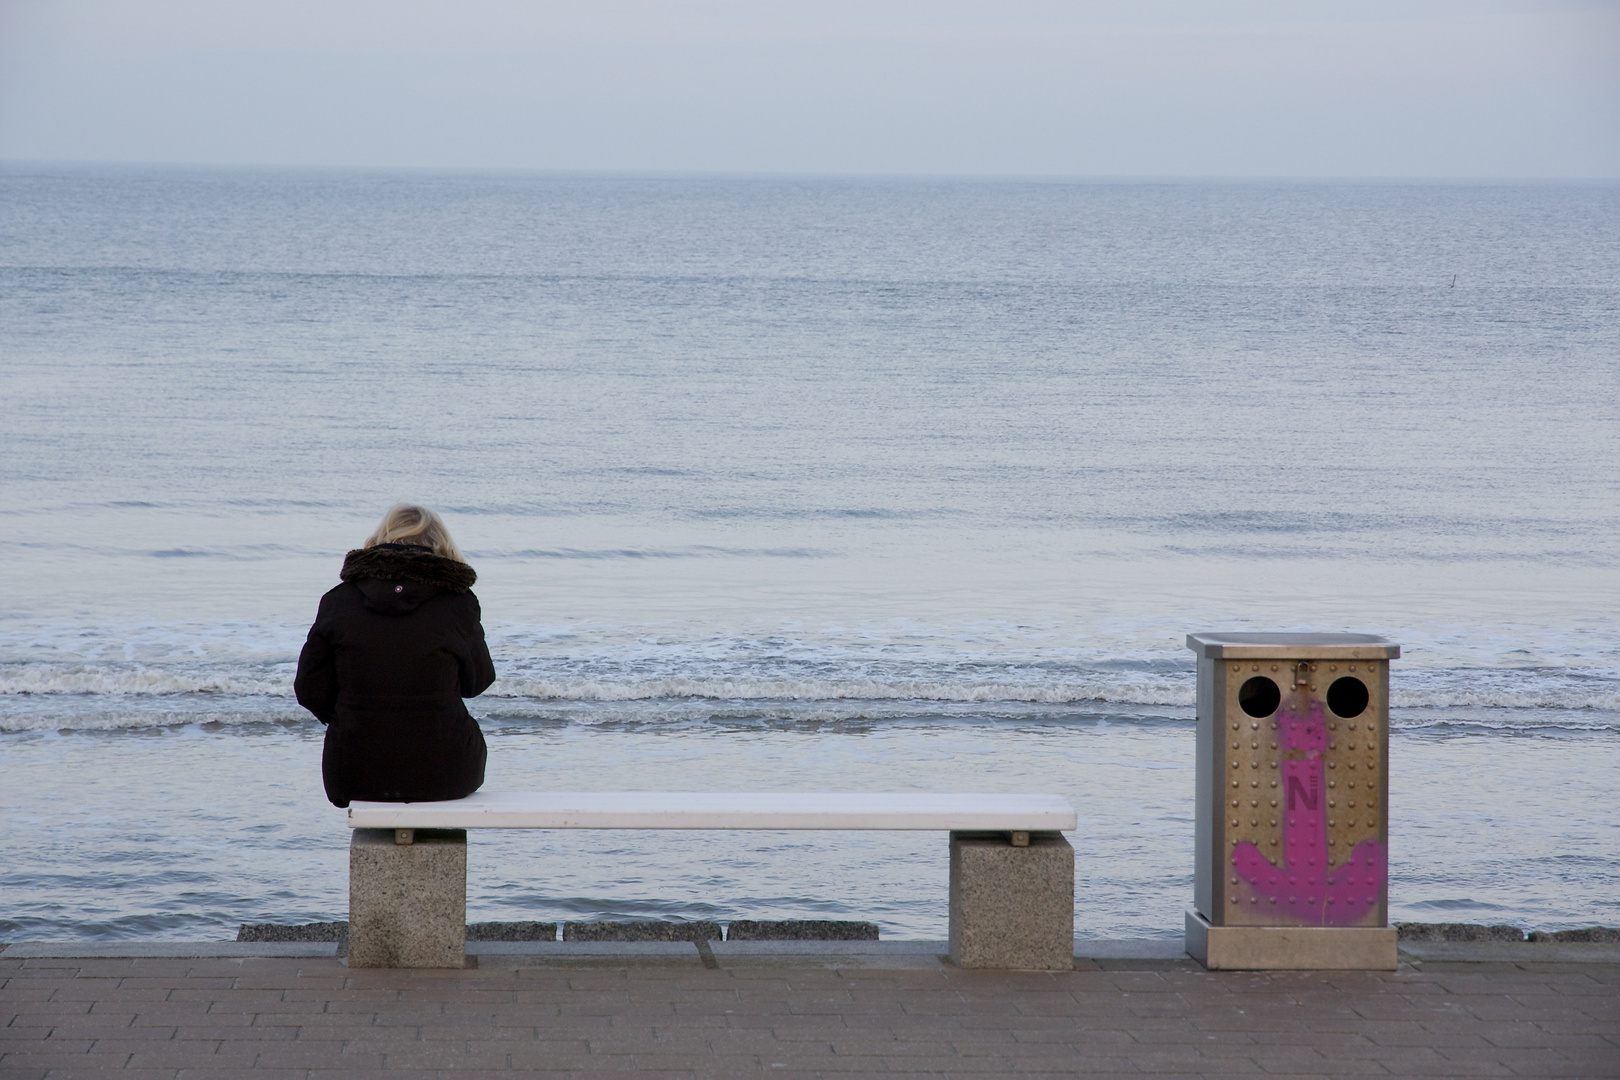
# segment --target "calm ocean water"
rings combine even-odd
[[[441,508],[474,565],[500,681],[473,705],[491,740],[490,788],[1055,790],[1075,800],[1088,853],[1077,868],[1078,933],[1175,936],[1191,893],[1193,664],[1182,635],[1211,628],[1382,632],[1407,647],[1392,678],[1391,899],[1395,919],[1508,921],[1539,929],[1620,922],[1620,829],[1609,810],[1620,761],[1620,192],[1617,185],[1042,183],[72,169],[0,167],[0,697],[1,939],[230,937],[237,923],[344,917],[347,828],[319,791],[320,726],[291,700],[292,667],[318,597],[388,504],[410,498]],[[944,936],[944,837],[901,835],[490,834],[474,837],[472,917],[843,917],[876,919],[887,937]]]

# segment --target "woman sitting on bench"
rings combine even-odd
[[[470,589],[477,579],[437,513],[419,506],[400,505],[390,509],[364,547],[347,553],[337,586],[324,595],[299,660],[295,684],[297,700],[327,726],[322,761],[324,789],[332,804],[346,808],[353,799],[396,803],[464,798],[482,786],[487,752],[483,734],[462,700],[482,693],[496,678],[482,628],[479,602]]]

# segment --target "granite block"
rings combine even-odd
[[[354,829],[351,840],[349,966],[355,968],[461,968],[465,963],[466,831],[462,830],[416,829],[414,844],[397,844],[392,829]]]
[[[726,941],[878,941],[880,928],[874,923],[857,921],[806,920],[733,920],[727,926]]]
[[[682,921],[614,921],[580,922],[570,921],[563,924],[562,940],[572,942],[688,942],[721,940],[723,936],[718,922],[704,920]]]
[[[958,967],[1039,970],[1067,970],[1073,967],[1074,889],[1074,850],[1058,832],[1031,832],[1027,846],[1014,846],[1005,833],[954,832],[950,833],[949,956]]]
[[[466,941],[491,942],[512,942],[553,941],[557,940],[558,923],[552,922],[521,921],[506,921],[502,922],[482,922],[467,924]]]

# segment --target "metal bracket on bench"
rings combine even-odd
[[[1012,846],[1019,847],[1025,847],[1029,846],[1030,840],[1030,835],[1028,831],[1018,830],[1009,832],[1009,840]]]
[[[394,831],[396,845],[410,845],[415,843],[415,830],[412,828],[396,828]]]

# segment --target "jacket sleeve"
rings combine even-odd
[[[299,704],[309,710],[322,724],[330,724],[334,716],[339,691],[335,649],[324,628],[325,598],[301,652],[294,684],[295,693]]]
[[[470,624],[467,629],[466,648],[458,658],[461,696],[465,698],[475,697],[482,693],[494,682],[496,675],[481,623],[481,610],[477,597],[469,592],[467,596],[470,602]]]

